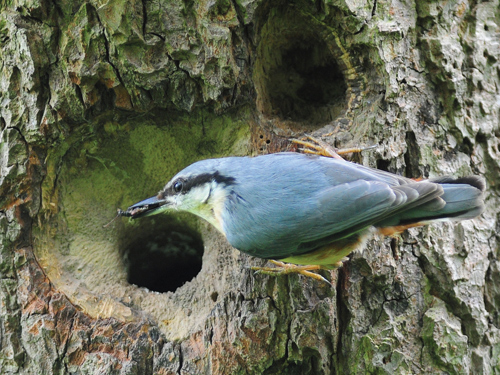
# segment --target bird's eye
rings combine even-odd
[[[183,182],[179,180],[180,181],[176,181],[173,185],[173,188],[176,193],[178,193],[182,191],[183,187]]]

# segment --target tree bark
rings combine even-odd
[[[465,0],[409,1],[203,1],[5,1],[0,8],[0,127],[0,373],[5,374],[458,374],[500,374],[500,267],[499,254],[500,112],[500,5],[498,0],[476,3]],[[195,160],[216,156],[255,154],[295,149],[288,139],[306,134],[314,134],[339,147],[377,144],[376,150],[352,156],[356,162],[413,178],[477,174],[487,178],[486,211],[478,218],[456,224],[440,223],[407,231],[399,239],[374,237],[340,269],[329,274],[334,287],[295,275],[276,278],[253,274],[249,267],[266,263],[235,251],[212,227],[183,214],[130,222],[121,218],[104,228],[119,207],[124,208],[155,193],[179,170]]]

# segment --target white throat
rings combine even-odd
[[[224,208],[224,204],[229,193],[228,189],[223,185],[221,185],[214,181],[210,183],[193,189],[190,193],[191,196],[198,204],[187,210],[199,216],[207,221],[224,234],[222,218],[222,211]]]

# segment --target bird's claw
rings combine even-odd
[[[318,265],[298,265],[286,263],[280,261],[270,260],[276,267],[250,267],[257,274],[264,274],[272,276],[277,276],[295,273],[301,274],[305,276],[310,277],[316,280],[325,282],[331,286],[332,285],[327,279],[320,275],[312,271],[319,270],[323,268]]]
[[[292,139],[293,143],[304,146],[305,147],[298,150],[305,153],[306,153],[335,158],[344,160],[343,159],[334,148],[329,145],[325,142],[321,140],[308,135],[306,137],[307,140]]]
[[[358,153],[366,150],[370,150],[375,148],[378,146],[374,145],[365,147],[361,147],[340,149],[335,149],[331,146],[325,142],[320,139],[307,135],[306,140],[292,139],[292,142],[301,145],[305,147],[299,149],[301,152],[323,156],[344,160],[340,155],[344,155],[350,153]]]

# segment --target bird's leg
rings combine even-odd
[[[305,147],[298,150],[305,153],[314,154],[322,156],[330,157],[343,160],[343,159],[340,155],[351,153],[358,153],[367,150],[375,148],[377,146],[370,146],[362,148],[357,148],[335,149],[325,142],[321,140],[308,135],[307,140],[303,140],[293,139],[292,142],[301,145]]]
[[[319,265],[298,265],[272,260],[268,260],[272,263],[278,267],[251,267],[251,269],[259,273],[275,276],[284,275],[294,273],[298,273],[311,278],[331,284],[327,279],[320,275],[311,271],[323,269],[323,267]]]
[[[305,153],[320,155],[321,156],[332,157],[338,159],[343,159],[334,148],[329,145],[325,142],[321,140],[308,135],[306,137],[307,140],[292,139],[292,142],[301,145],[305,147],[298,150]]]

